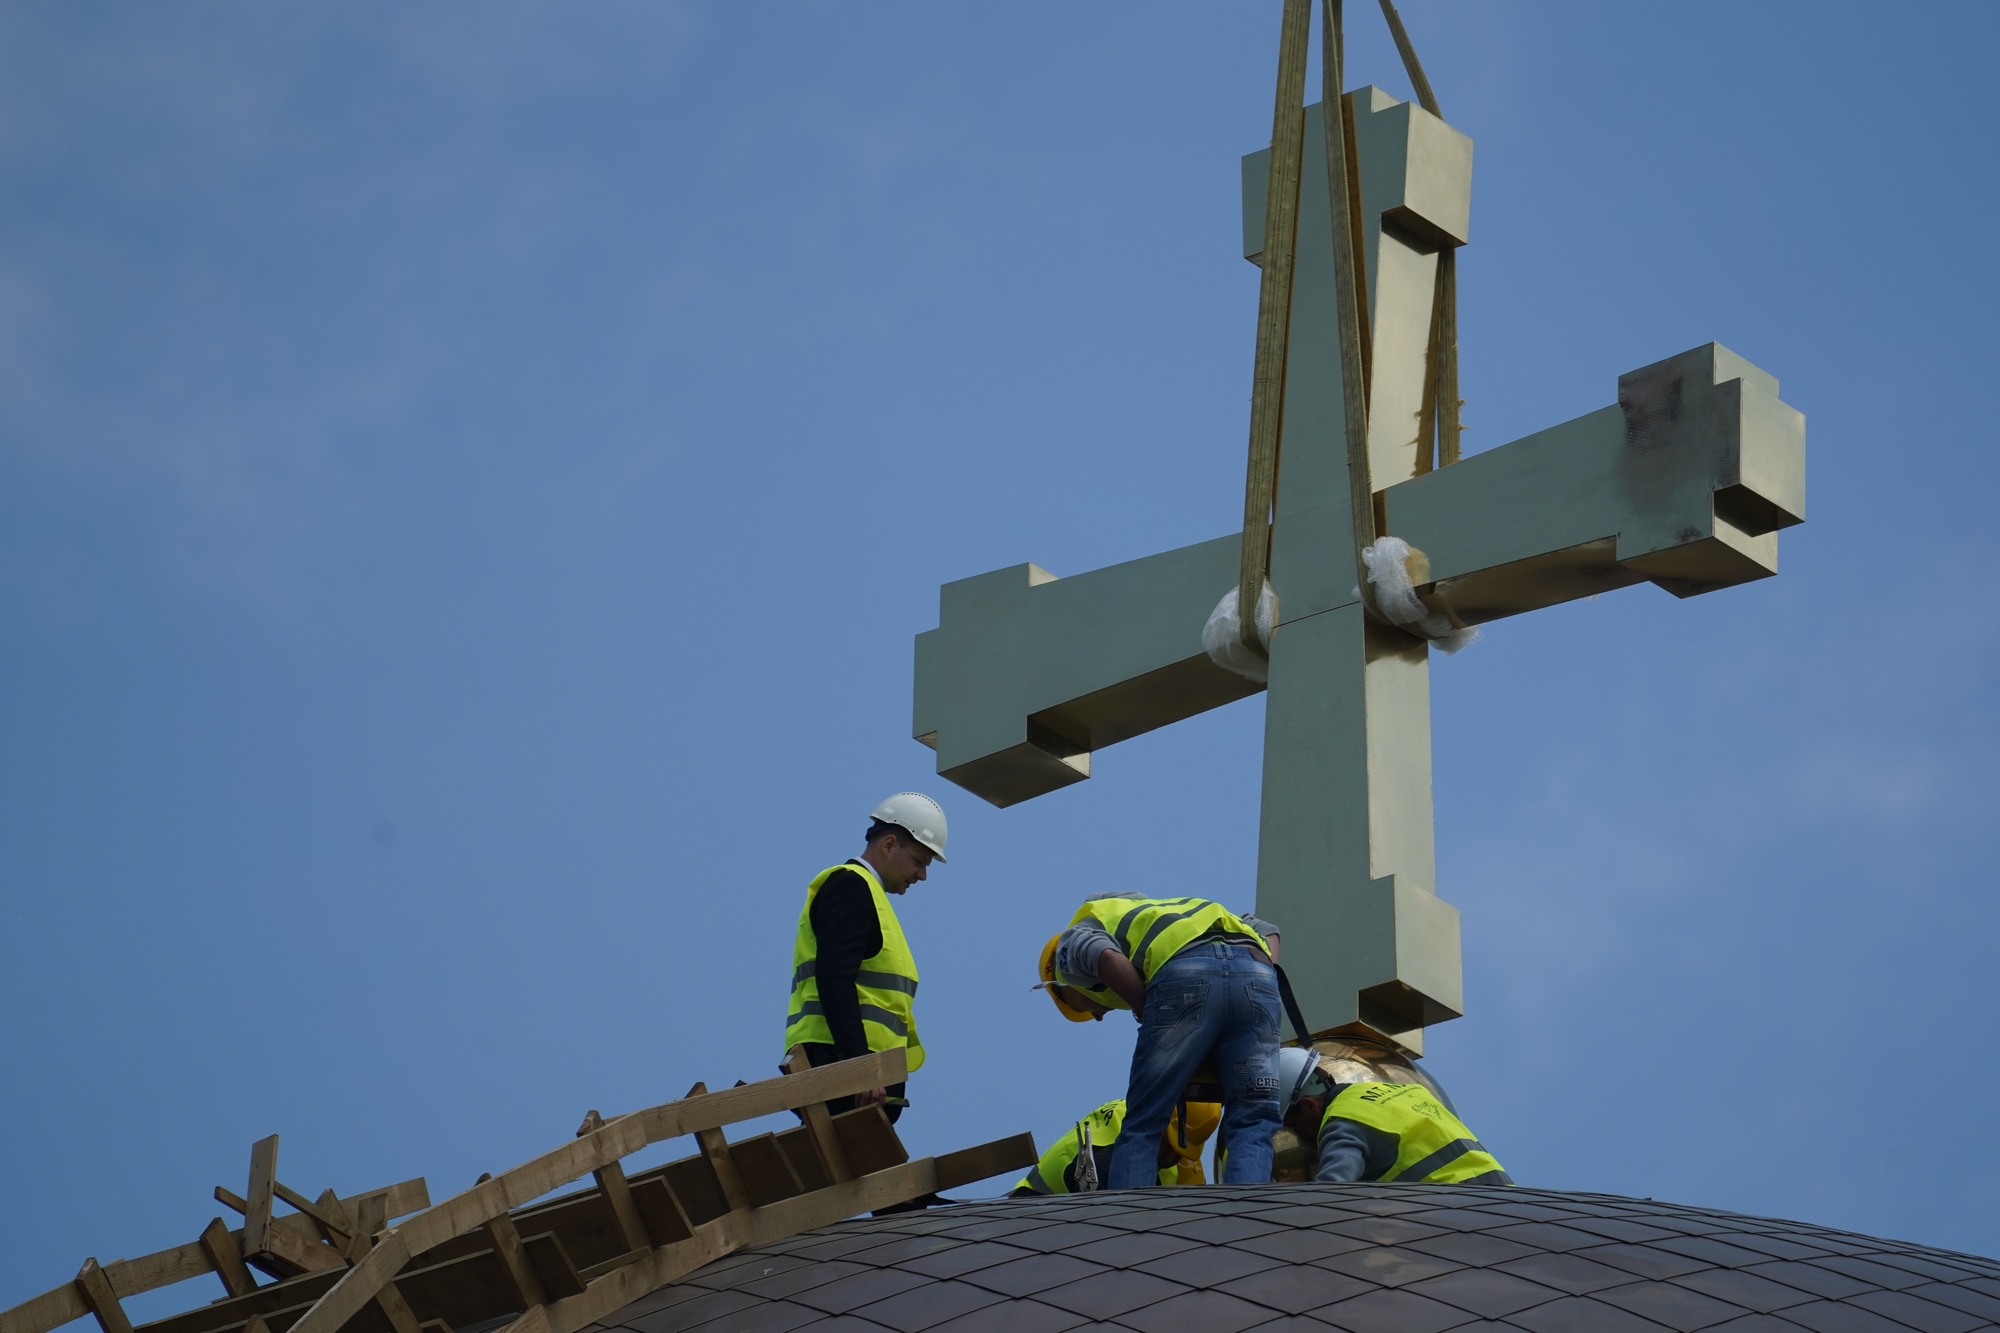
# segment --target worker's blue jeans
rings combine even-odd
[[[1157,1184],[1156,1152],[1190,1077],[1212,1056],[1225,1093],[1221,1133],[1229,1149],[1222,1183],[1261,1183],[1270,1180],[1273,1135],[1281,1123],[1277,1067],[1281,1004],[1275,970],[1267,956],[1257,948],[1208,940],[1188,946],[1160,967],[1147,984],[1145,1007],[1129,1075],[1126,1114],[1106,1188],[1132,1188]]]

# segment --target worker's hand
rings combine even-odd
[[[864,1106],[881,1104],[885,1102],[887,1094],[885,1087],[877,1087],[854,1095],[857,1108]]]

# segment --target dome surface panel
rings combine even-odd
[[[1730,1333],[1961,1333],[2000,1328],[2000,1262],[1798,1223],[1641,1200],[1496,1186],[1291,1185],[1252,1187],[1211,1186],[996,1201],[847,1222],[726,1257],[618,1311],[589,1333],[1036,1333],[1119,1328],[1131,1333],[1445,1333],[1446,1329],[1597,1333],[1726,1330]]]

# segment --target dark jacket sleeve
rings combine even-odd
[[[824,1016],[832,1035],[836,1059],[855,1058],[869,1053],[854,983],[862,962],[882,950],[880,927],[866,881],[852,871],[834,874],[818,889],[809,916],[818,947],[815,973]]]

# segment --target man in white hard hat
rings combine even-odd
[[[792,991],[784,1040],[786,1051],[801,1045],[814,1067],[895,1047],[906,1049],[907,1069],[913,1073],[925,1059],[912,1012],[919,974],[887,895],[902,895],[911,884],[925,880],[932,861],[943,864],[948,827],[939,803],[920,793],[904,792],[890,796],[874,808],[862,855],[820,872],[809,884],[796,935]],[[892,1123],[907,1104],[903,1082],[827,1103],[835,1114],[858,1105],[881,1104]]]
[[[1316,1181],[1327,1183],[1391,1180],[1396,1182],[1514,1184],[1502,1165],[1458,1118],[1448,1097],[1429,1074],[1418,1075],[1408,1062],[1398,1061],[1404,1071],[1394,1082],[1355,1076],[1369,1071],[1353,1061],[1333,1064],[1339,1076],[1322,1067],[1318,1052],[1287,1047],[1280,1050],[1280,1078],[1286,1101],[1285,1122],[1304,1142],[1316,1142]]]

